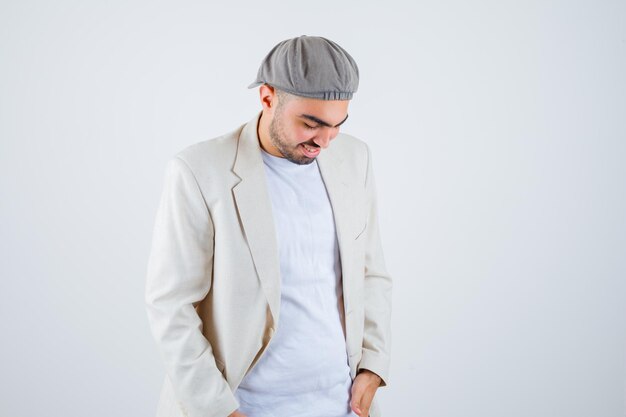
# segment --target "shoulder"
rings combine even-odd
[[[345,155],[355,152],[361,156],[366,156],[368,151],[368,146],[366,142],[352,135],[345,133],[339,133],[330,146],[335,146],[338,152],[340,152]]]
[[[227,133],[219,136],[194,143],[177,152],[172,159],[178,160],[182,160],[189,168],[193,172],[197,175],[202,175],[209,172],[215,173],[226,170],[230,171],[234,162],[237,150],[238,139],[240,135],[243,125]]]
[[[360,176],[364,176],[367,171],[370,157],[370,149],[368,144],[364,141],[352,135],[344,133],[339,133],[330,146],[334,147],[334,151],[353,172]]]

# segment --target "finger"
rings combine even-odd
[[[361,409],[357,407],[351,406],[352,412],[356,414],[360,417],[368,417],[364,415],[363,416]]]
[[[367,417],[369,414],[369,412],[373,398],[375,394],[375,389],[369,389],[364,392],[360,402],[360,409],[363,413],[361,417]]]
[[[361,406],[363,394],[363,390],[359,384],[353,384],[352,388],[352,392],[350,404],[352,410],[358,415],[362,417],[367,417],[362,415],[362,406]]]
[[[350,405],[353,412],[362,417],[361,414],[361,412],[360,403],[354,399],[353,398],[350,404]]]

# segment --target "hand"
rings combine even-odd
[[[363,370],[358,373],[353,382],[351,390],[351,400],[350,405],[353,411],[360,417],[369,417],[369,410],[375,393],[381,382],[380,376],[368,370]]]
[[[241,413],[237,410],[236,410],[227,417],[245,417],[247,416],[242,413]]]

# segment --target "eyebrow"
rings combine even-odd
[[[337,124],[338,125],[333,126],[329,123],[322,120],[314,116],[306,114],[301,114],[299,117],[305,118],[318,124],[327,127],[338,127],[344,123],[348,118],[348,114],[344,119],[344,120]]]

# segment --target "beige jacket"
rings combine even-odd
[[[157,417],[226,417],[239,406],[233,393],[249,370],[254,366],[269,344],[280,319],[280,281],[277,243],[257,129],[259,114],[246,124],[226,135],[194,144],[181,151],[168,162],[163,190],[157,213],[147,271],[145,299],[150,327],[164,361],[167,375],[163,384]],[[390,326],[392,281],[386,270],[379,234],[374,178],[369,148],[362,140],[341,133],[316,157],[332,205],[341,257],[347,351],[352,379],[360,369],[370,369],[382,378],[382,386],[387,385],[390,360]],[[371,417],[381,416],[375,397],[370,412]]]

